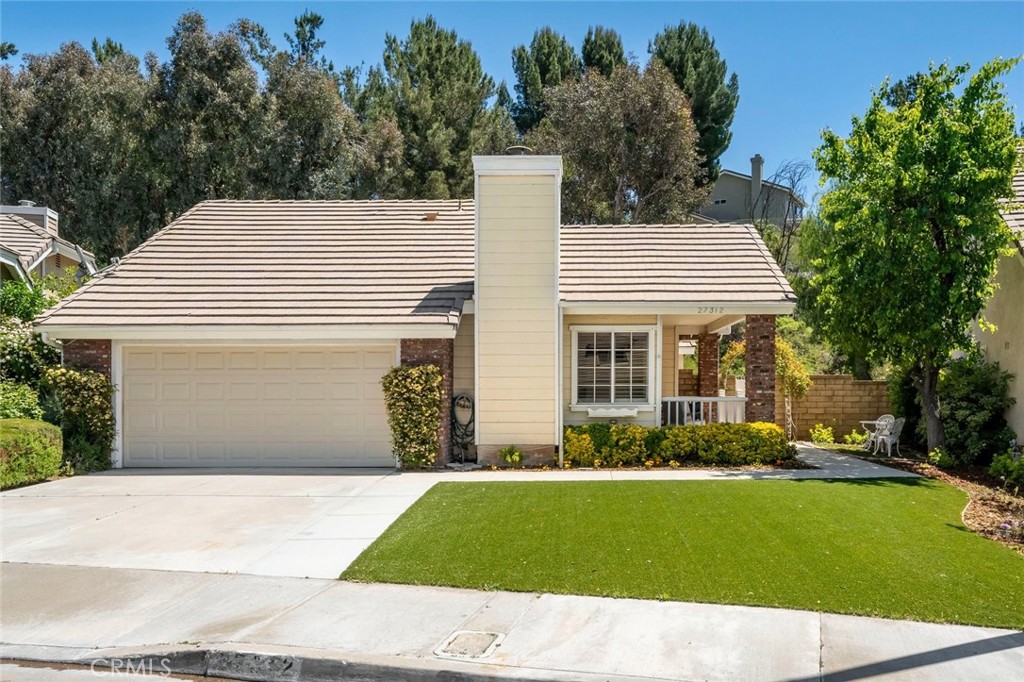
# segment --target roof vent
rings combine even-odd
[[[18,202],[19,206],[28,207],[34,207],[37,205],[34,201],[23,199]]]
[[[424,221],[436,221],[439,215],[439,213],[435,211],[430,212],[426,212],[424,216]]]
[[[529,155],[533,153],[532,149],[526,146],[521,145],[509,146],[505,151],[506,155],[518,156],[522,156]]]

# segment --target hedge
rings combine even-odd
[[[40,405],[38,393],[30,386],[12,382],[0,381],[0,419],[42,419],[43,411]]]
[[[660,427],[646,427],[632,424],[618,425],[599,423],[565,427],[563,460],[571,466],[597,467],[705,465],[728,466],[777,464],[795,458],[795,448],[788,443],[782,428],[774,424],[761,422],[757,423],[729,423]]]
[[[433,365],[411,366],[395,366],[383,377],[382,381],[393,450],[403,468],[423,468],[434,465],[439,448],[442,389],[442,374],[439,368]]]
[[[53,425],[39,420],[23,419],[2,419],[0,423],[0,490],[12,487],[46,480],[59,474],[62,460],[62,438],[60,429]]]

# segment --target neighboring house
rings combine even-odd
[[[975,334],[988,359],[999,362],[1001,367],[1015,375],[1010,387],[1010,393],[1017,403],[1008,410],[1007,417],[1010,426],[1018,436],[1018,443],[1024,442],[1024,173],[1018,173],[1014,179],[1015,203],[1002,213],[1004,219],[1014,234],[1015,253],[1000,258],[995,280],[998,287],[983,314],[985,319],[996,326],[995,333],[984,332],[975,325]]]
[[[772,224],[780,226],[792,223],[802,218],[806,203],[791,188],[763,179],[764,158],[758,153],[751,160],[751,171],[749,175],[730,170],[723,170],[715,184],[707,204],[701,207],[697,215],[720,222],[745,222],[765,220]]]
[[[470,393],[475,403],[475,443],[480,462],[497,462],[497,450],[515,443],[534,461],[552,461],[564,425],[609,420],[650,425],[693,420],[775,421],[774,317],[794,310],[794,295],[754,228],[748,225],[559,225],[561,158],[556,156],[475,156],[475,201],[209,201],[199,204],[36,321],[39,332],[63,342],[65,363],[106,371],[120,390],[115,393],[117,430],[115,466],[394,466],[379,380],[394,364],[437,364],[444,374],[444,411],[439,462],[450,458],[450,407],[453,394]],[[746,318],[746,398],[719,398],[717,368],[719,335]],[[696,396],[678,398],[681,339],[696,341],[700,374]]]
[[[0,280],[40,278],[50,274],[62,274],[69,268],[76,268],[81,264],[86,274],[91,275],[96,272],[94,255],[58,236],[58,214],[51,209],[37,206],[28,201],[16,206],[0,205]]]

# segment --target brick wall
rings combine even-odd
[[[88,369],[102,373],[111,379],[111,340],[94,340],[79,339],[63,341],[62,359],[64,365],[76,369]]]
[[[718,334],[702,334],[697,337],[698,349],[697,353],[698,367],[698,385],[699,395],[705,397],[716,396],[718,391],[719,336]]]
[[[774,315],[747,315],[746,320],[746,329],[745,333],[746,345],[745,363],[746,369],[746,420],[752,422],[757,421],[776,422],[776,380],[775,357],[775,336],[776,324]]]
[[[804,440],[809,439],[809,429],[817,423],[832,427],[837,441],[841,442],[843,436],[854,430],[861,430],[859,420],[872,420],[883,414],[891,412],[886,383],[881,381],[867,381],[855,380],[851,375],[816,375],[811,377],[813,384],[804,398],[792,401],[794,422],[796,426],[795,438]],[[780,388],[776,396],[778,411],[776,423],[783,427],[785,418],[784,399]]]
[[[451,404],[453,392],[454,339],[402,339],[401,344],[401,361],[403,365],[435,365],[441,369],[443,379],[442,388],[441,420],[439,438],[439,450],[436,463],[442,465],[450,461],[452,448],[451,439]]]
[[[677,396],[693,396],[698,395],[699,387],[697,374],[691,370],[684,369],[679,371],[678,390]]]

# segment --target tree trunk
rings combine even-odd
[[[922,414],[926,422],[928,453],[932,452],[937,448],[945,448],[945,435],[939,413],[939,398],[937,389],[939,369],[931,363],[924,363],[921,368],[920,377],[915,379],[921,397],[922,409]]]
[[[849,360],[851,367],[851,372],[854,378],[858,380],[871,380],[870,365],[866,357],[858,353],[850,353]]]

